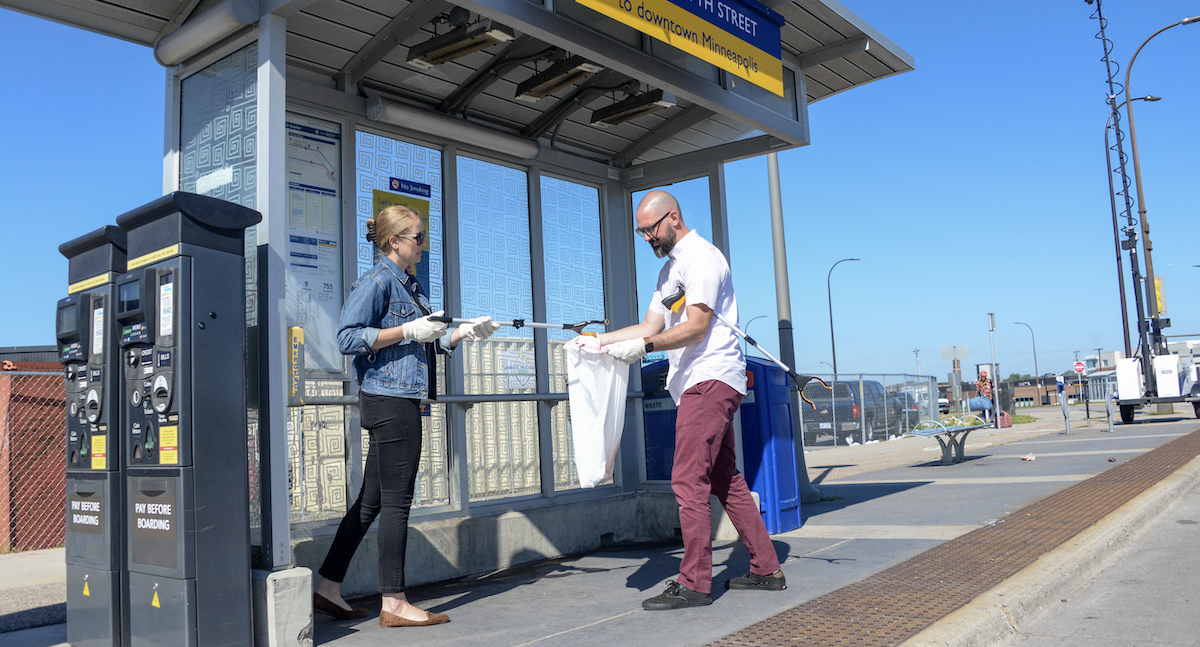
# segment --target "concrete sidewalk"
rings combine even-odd
[[[640,601],[660,592],[665,581],[675,576],[682,551],[681,545],[615,547],[508,570],[483,577],[422,587],[409,593],[422,607],[449,614],[453,620],[445,626],[411,629],[380,629],[375,616],[359,622],[338,622],[319,614],[315,619],[315,643],[350,647],[403,640],[432,645],[702,645],[907,560],[935,546],[1004,517],[1014,511],[1200,428],[1190,416],[1138,416],[1138,424],[1117,427],[1110,435],[1102,418],[1085,427],[1081,406],[1072,412],[1072,435],[1064,435],[1060,408],[1023,409],[1018,412],[1037,416],[1038,421],[1000,430],[978,430],[969,437],[964,464],[940,466],[941,448],[934,439],[908,438],[865,445],[812,450],[807,455],[809,474],[823,491],[823,501],[804,507],[804,528],[772,537],[791,586],[782,593],[723,591],[722,582],[748,570],[748,556],[738,542],[718,544],[714,556],[714,605],[704,608],[673,612],[642,612]],[[49,647],[65,640],[64,624],[5,634],[0,642],[12,647]],[[971,625],[952,622],[953,614],[920,644],[971,644]],[[1184,491],[1177,487],[1149,493],[1135,500],[1137,508],[1158,510]],[[24,579],[7,566],[18,556],[0,562],[0,584]],[[1194,551],[1195,535],[1182,533],[1175,551]],[[53,568],[46,568],[51,577],[61,577],[61,551]],[[378,609],[378,598],[354,601],[363,608]],[[1093,568],[1112,552],[1085,557]],[[1200,620],[1188,619],[1194,635],[1200,634]],[[1041,591],[1023,590],[1033,601]],[[1134,542],[1128,554],[1139,554]],[[1036,461],[1020,460],[1031,453]]]

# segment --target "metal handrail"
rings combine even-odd
[[[514,393],[510,394],[447,395],[440,395],[436,400],[422,399],[422,403],[434,403],[468,405],[484,403],[525,402],[534,401],[557,402],[569,400],[569,396],[565,393]],[[314,396],[301,398],[298,404],[289,405],[290,407],[307,406],[356,406],[360,400],[357,396],[343,395],[339,396]],[[636,399],[645,397],[644,392],[629,392],[626,397]]]

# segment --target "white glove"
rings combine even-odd
[[[605,346],[604,349],[613,358],[626,364],[631,364],[640,360],[646,355],[644,338],[637,338],[631,340],[621,341]]]
[[[427,343],[435,341],[445,334],[447,327],[446,323],[430,321],[430,317],[444,315],[444,309],[431,314],[403,324],[401,328],[405,340],[413,340],[422,343]]]
[[[493,334],[501,325],[494,322],[490,316],[484,316],[469,320],[470,322],[461,324],[457,329],[461,338],[471,341],[479,341],[487,338]]]

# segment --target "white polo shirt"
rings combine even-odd
[[[667,329],[687,320],[686,306],[702,304],[734,323],[738,323],[738,308],[732,284],[730,269],[723,253],[693,230],[677,241],[668,255],[669,259],[660,272],[656,289],[649,310],[664,315]],[[736,334],[714,316],[708,331],[700,341],[684,347],[667,351],[669,360],[668,389],[677,405],[685,391],[695,385],[710,380],[719,380],[745,396],[746,392],[745,362]],[[685,299],[677,314],[663,306],[662,299],[675,293],[679,287],[684,287]]]

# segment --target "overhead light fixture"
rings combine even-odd
[[[540,149],[536,141],[522,138],[486,129],[463,120],[455,119],[390,102],[376,94],[367,99],[366,114],[369,119],[385,122],[423,133],[490,150],[506,155],[522,159],[535,159]]]
[[[516,91],[516,99],[522,101],[533,102],[550,95],[565,87],[578,83],[590,77],[604,69],[602,65],[595,64],[577,55],[565,59],[532,76],[519,84]]]
[[[677,100],[674,94],[657,89],[629,97],[617,103],[593,111],[591,124],[602,127],[615,126],[650,113],[677,105]]]
[[[183,62],[212,45],[231,35],[240,29],[259,20],[260,13],[258,0],[226,0],[205,13],[188,21],[156,43],[153,52],[157,61],[164,66],[169,67]]]
[[[430,69],[434,66],[460,58],[491,46],[496,43],[512,41],[515,37],[512,29],[485,18],[472,24],[458,27],[441,36],[437,36],[411,48],[408,53],[407,62],[420,69]]]

